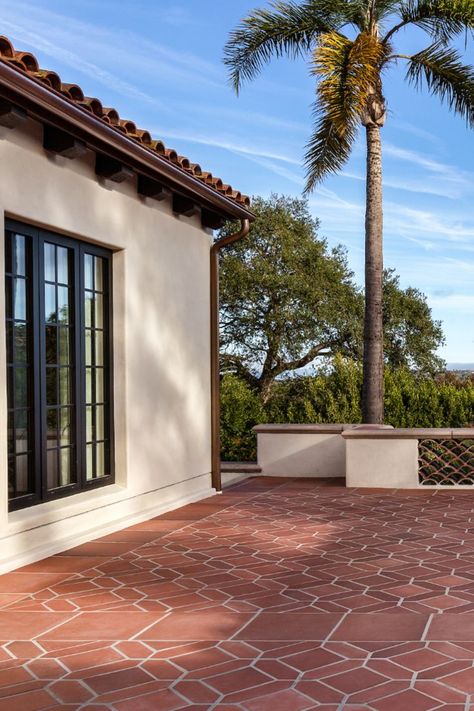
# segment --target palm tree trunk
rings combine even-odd
[[[383,349],[383,219],[382,196],[382,164],[380,126],[370,123],[366,126],[367,148],[367,171],[365,237],[365,305],[362,409],[362,423],[382,424],[384,411],[383,396],[383,368],[384,364]]]

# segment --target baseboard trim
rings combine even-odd
[[[46,524],[33,532],[42,537],[50,531],[51,538],[35,547],[23,551],[19,549],[28,546],[32,531],[17,533],[2,540],[2,547],[4,551],[11,549],[10,555],[0,560],[0,574],[6,573],[21,567],[106,535],[139,523],[143,522],[167,512],[172,511],[186,505],[216,495],[216,490],[210,486],[185,495],[180,495],[161,504],[146,505],[146,499],[151,494],[144,494],[138,498],[145,505],[140,512],[136,511],[127,515],[120,514],[113,519],[113,511],[110,520],[78,532],[74,535],[54,536],[58,523],[64,524],[65,520]],[[74,522],[79,523],[80,516],[74,518]],[[106,509],[114,509],[113,504]],[[181,484],[177,484],[173,487],[179,488]],[[124,505],[127,500],[119,502]]]

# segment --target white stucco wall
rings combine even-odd
[[[0,571],[15,566],[80,541],[212,493],[210,477],[209,274],[210,235],[202,229],[198,218],[174,217],[169,202],[138,198],[134,183],[99,182],[94,172],[94,154],[72,161],[46,154],[42,148],[42,128],[29,120],[27,130],[0,128],[0,218],[10,217],[84,240],[95,242],[114,250],[114,388],[116,485],[7,514],[6,388],[4,288],[0,293]],[[4,240],[0,238],[0,271],[4,272]]]

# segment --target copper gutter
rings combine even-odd
[[[211,450],[211,472],[212,486],[218,491],[222,491],[220,457],[220,369],[219,362],[220,358],[219,337],[219,253],[221,249],[247,236],[250,228],[250,219],[241,219],[241,228],[237,233],[226,236],[214,242],[210,251],[210,325],[211,341],[210,345],[211,353],[211,435],[212,439]]]
[[[89,148],[113,157],[138,172],[154,179],[165,181],[167,187],[187,197],[198,199],[199,203],[220,214],[232,219],[245,219],[251,216],[250,211],[243,205],[219,192],[198,178],[184,172],[181,168],[115,129],[100,118],[78,106],[74,102],[13,65],[0,60],[0,95],[14,104],[26,110],[30,116],[67,132],[86,143]]]

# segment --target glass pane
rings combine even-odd
[[[52,489],[58,487],[58,451],[55,449],[47,451],[47,485],[48,489]]]
[[[18,278],[14,280],[15,287],[14,302],[14,318],[17,320],[26,320],[26,283],[24,278]]]
[[[63,247],[57,246],[57,281],[60,283],[65,284],[69,283],[68,255],[68,249]]]
[[[16,479],[16,457],[10,457],[8,461],[8,494],[9,498],[15,497]]]
[[[14,280],[10,277],[6,277],[6,284],[5,282],[6,290],[6,301],[5,306],[6,314],[6,318],[13,318],[13,282]]]
[[[66,328],[59,328],[59,365],[66,365],[70,364],[70,329]]]
[[[48,408],[46,413],[47,431],[46,435],[47,441],[47,447],[49,448],[58,446],[57,425],[58,411],[54,408]]]
[[[56,364],[57,360],[57,344],[58,330],[56,326],[46,326],[45,333],[46,331],[46,342],[45,346],[46,354],[46,363],[51,364]]]
[[[90,442],[94,439],[93,430],[93,410],[92,406],[86,406],[86,440]]]
[[[88,254],[84,255],[84,282],[85,288],[91,290],[94,288],[93,279],[93,256]]]
[[[45,319],[47,322],[51,322],[55,323],[57,321],[56,306],[56,288],[54,285],[46,284],[45,287]]]
[[[48,405],[56,405],[58,401],[57,382],[57,368],[53,367],[47,367],[46,372],[46,399]]]
[[[66,324],[70,323],[69,322],[69,290],[67,287],[59,286],[58,289],[58,322]]]
[[[15,273],[19,275],[26,276],[26,261],[25,238],[23,235],[17,234],[15,237],[15,258],[14,269]]]
[[[89,366],[87,369],[86,367],[86,403],[89,404],[93,402],[92,381],[92,370]]]
[[[86,447],[86,476],[87,480],[91,480],[94,476],[93,459],[93,445],[89,443]]]
[[[72,483],[71,458],[71,452],[70,448],[64,448],[60,450],[60,486],[64,486]]]
[[[60,429],[59,433],[60,437],[60,445],[63,446],[67,445],[71,443],[71,431],[70,422],[71,412],[70,408],[64,407],[60,409]]]
[[[55,266],[55,245],[48,243],[44,243],[44,272],[45,280],[52,282],[56,281]]]
[[[26,363],[28,358],[27,341],[27,325],[20,323],[15,323],[13,326],[14,333],[15,347],[15,361],[18,363]],[[11,359],[11,355],[9,355],[9,361]],[[7,345],[10,346],[10,345],[7,340]]]
[[[8,449],[8,453],[10,454],[14,453],[14,414],[11,410],[7,416],[7,429]]]
[[[5,273],[12,273],[13,265],[13,259],[12,255],[14,239],[14,236],[8,233],[7,233],[5,237],[5,254],[4,258],[5,262]]]
[[[93,300],[93,292],[85,292],[85,326],[89,328],[93,326],[92,320]]]
[[[26,407],[28,404],[27,390],[28,380],[28,369],[25,367],[16,367],[15,370],[14,380],[15,386],[15,392],[14,397],[15,407]]]
[[[100,331],[95,331],[95,365],[103,365],[103,333]]]
[[[29,480],[29,476],[28,455],[24,454],[16,457],[16,495],[24,495],[30,492]]]
[[[14,369],[11,365],[7,369],[7,399],[9,408],[14,408]]]
[[[85,330],[85,365],[92,365],[92,332],[89,330]]]
[[[103,305],[103,298],[102,294],[96,293],[95,296],[95,328],[104,328]]]
[[[98,405],[95,409],[96,420],[95,435],[95,440],[102,440],[105,438],[104,421],[104,405]]]
[[[71,396],[71,377],[70,368],[64,367],[59,368],[59,402],[58,404],[62,405],[71,404],[72,401]]]
[[[17,454],[28,451],[28,414],[26,410],[15,412],[15,450]]]
[[[105,455],[104,450],[105,446],[103,442],[96,445],[96,476],[101,477],[106,475],[105,468]]]
[[[98,403],[103,403],[105,399],[104,392],[104,372],[103,368],[95,368],[95,401]]]
[[[95,269],[95,291],[103,291],[103,259],[100,257],[94,257]]]

